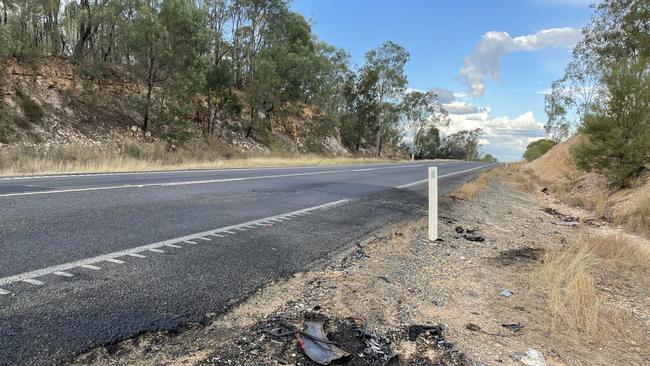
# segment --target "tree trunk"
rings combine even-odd
[[[79,60],[82,56],[83,50],[87,41],[90,37],[92,33],[92,28],[90,6],[88,0],[81,0],[80,4],[80,8],[86,11],[88,17],[85,22],[81,22],[79,25],[79,38],[75,46],[73,53],[73,59]]]
[[[251,106],[250,109],[250,121],[246,134],[245,138],[249,138],[252,132],[253,124],[254,122],[255,108]]]
[[[377,136],[377,157],[379,158],[381,157],[381,153],[383,140],[381,133],[379,132]]]

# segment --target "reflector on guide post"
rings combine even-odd
[[[437,167],[429,167],[428,172],[429,184],[429,188],[428,231],[428,239],[432,241],[437,240],[438,236],[438,180]]]

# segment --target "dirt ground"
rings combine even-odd
[[[547,250],[561,247],[585,230],[603,230],[605,223],[587,219],[588,213],[564,206],[543,193],[525,193],[503,178],[489,178],[485,189],[471,200],[440,199],[440,241],[430,242],[426,239],[426,221],[408,222],[397,223],[354,247],[324,266],[265,286],[225,315],[207,314],[213,320],[207,325],[192,324],[174,334],[147,334],[113,345],[96,349],[75,359],[72,364],[147,365],[314,365],[304,354],[295,337],[271,335],[295,327],[302,330],[305,319],[329,319],[326,328],[329,339],[336,342],[353,357],[343,365],[388,365],[389,356],[398,355],[400,365],[650,365],[650,291],[604,276],[597,285],[605,289],[607,306],[623,309],[630,327],[629,336],[596,340],[580,333],[551,327],[544,293],[535,286],[535,271],[541,264]],[[564,225],[560,214],[581,217],[580,224],[573,226]],[[416,325],[439,326],[426,329],[418,337]],[[632,334],[646,335],[640,339]]]

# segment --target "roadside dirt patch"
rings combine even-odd
[[[543,211],[543,207],[552,207],[562,213],[561,207],[552,206],[545,197],[522,192],[501,178],[493,178],[472,200],[454,201],[448,198],[441,199],[440,241],[431,242],[426,239],[426,219],[413,222],[397,223],[359,243],[323,266],[262,287],[255,294],[226,314],[206,314],[209,325],[191,325],[175,334],[146,334],[107,348],[99,348],[76,358],[71,364],[140,365],[315,365],[304,354],[294,334],[273,337],[274,328],[305,330],[306,320],[317,318],[328,320],[324,328],[327,338],[352,356],[344,365],[386,365],[397,354],[401,365],[575,365],[650,364],[649,341],[632,338],[632,334],[650,334],[649,295],[638,286],[621,286],[621,282],[611,282],[607,275],[595,284],[598,290],[610,294],[602,298],[606,306],[618,309],[630,309],[629,316],[620,320],[630,329],[629,336],[609,338],[597,343],[580,332],[551,326],[547,294],[537,284],[535,276],[543,264],[544,252],[561,250],[581,233],[582,228],[555,225],[556,218]],[[468,229],[485,240],[472,242],[466,238]],[[419,336],[411,337],[420,328]]]
[[[520,248],[504,251],[500,252],[499,255],[494,258],[495,261],[501,265],[508,266],[518,264],[526,264],[532,262],[541,261],[543,257],[543,249],[539,248],[524,247]]]

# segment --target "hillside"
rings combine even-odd
[[[628,227],[633,231],[644,234],[649,233],[648,226],[649,215],[647,209],[650,203],[650,175],[646,171],[630,188],[619,189],[609,186],[604,176],[594,172],[584,172],[577,169],[571,158],[571,147],[582,142],[581,136],[574,136],[569,139],[555,146],[541,157],[525,165],[524,168],[534,175],[536,179],[557,195],[559,199],[569,204],[582,207],[592,211],[597,218],[603,218]]]
[[[78,144],[82,146],[110,145],[121,142],[126,138],[136,138],[145,142],[168,141],[173,144],[179,131],[172,131],[169,126],[146,133],[141,132],[142,117],[131,100],[145,92],[145,86],[120,68],[114,67],[105,71],[101,78],[90,78],[66,59],[51,57],[37,60],[32,65],[12,59],[6,64],[4,80],[4,110],[0,135],[0,146],[4,148],[27,145],[42,148],[59,145]],[[316,126],[309,108],[293,111],[284,118],[274,121],[271,131],[259,131],[246,138],[240,133],[246,121],[244,116],[241,121],[227,121],[215,135],[218,144],[245,152],[250,151],[320,152],[335,155],[350,155],[349,151],[342,146],[337,131],[314,141],[309,139]],[[195,142],[200,141],[202,118],[199,101],[193,114],[185,117],[187,123],[183,131]]]

